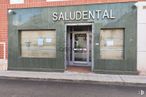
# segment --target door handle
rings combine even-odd
[[[75,48],[72,50],[76,51],[74,50],[81,50],[79,51],[84,50],[82,51],[87,51],[87,48]]]

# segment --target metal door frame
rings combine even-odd
[[[70,26],[88,26],[86,25],[91,26],[92,26],[92,32],[91,30],[92,36],[92,46],[91,51],[92,49],[91,55],[92,53],[91,57],[92,57],[91,63],[90,67],[91,65],[91,71],[95,70],[94,69],[94,31],[95,25],[94,27],[94,22],[82,23],[76,23],[72,22],[74,23],[68,22],[66,22],[65,25],[65,38],[64,36],[65,44],[65,51],[64,53],[65,55],[64,59],[65,67],[66,70],[69,63],[67,59],[68,59],[67,56],[68,56],[66,51],[68,50],[67,46],[68,48],[67,41],[68,43],[67,38],[69,33],[67,31],[67,27]]]

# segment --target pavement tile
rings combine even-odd
[[[103,74],[87,73],[68,72],[61,73],[57,72],[39,72],[23,71],[0,71],[0,77],[22,78],[32,79],[35,78],[33,79],[51,80],[49,79],[58,80],[62,80],[79,81],[87,81],[100,83],[107,84],[124,85],[130,85],[128,84],[133,85],[141,85],[141,87],[144,83],[146,87],[146,76],[132,75],[119,75]]]
[[[134,83],[146,83],[146,76],[133,76],[121,75],[121,78],[125,81],[123,82]]]

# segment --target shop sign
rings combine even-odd
[[[113,10],[112,9],[108,10],[107,9],[103,10],[97,10],[89,11],[91,10],[79,11],[75,11],[71,12],[73,11],[67,12],[58,12],[60,13],[56,12],[53,12],[52,18],[53,16],[53,21],[62,21],[60,20],[65,21],[70,21],[71,19],[71,21],[75,20],[79,21],[80,20],[90,20],[90,19],[94,20],[97,19],[95,20],[104,19],[115,19],[116,18],[113,14]]]

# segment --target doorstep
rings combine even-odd
[[[90,67],[86,66],[67,66],[67,67],[66,71],[71,72],[86,73],[91,73],[91,65]]]

